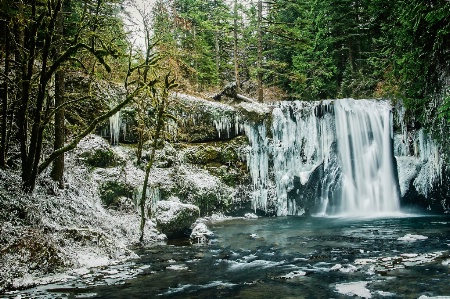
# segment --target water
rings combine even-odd
[[[382,215],[399,213],[399,186],[394,167],[392,119],[391,104],[386,101],[341,99],[333,101],[309,102],[279,102],[274,105],[271,120],[271,142],[268,141],[265,123],[247,124],[246,131],[250,145],[247,161],[254,188],[253,201],[254,208],[267,211],[269,206],[278,216],[311,214],[360,216],[377,214]]]
[[[392,130],[392,115],[389,105],[383,102],[363,100],[343,99],[335,102],[336,129],[339,159],[342,173],[342,190],[340,212],[344,214],[357,215],[363,215],[386,214],[399,212],[398,179],[394,177]]]
[[[193,246],[181,243],[177,245],[161,245],[137,250],[141,258],[124,264],[93,270],[88,273],[61,283],[44,286],[21,293],[22,297],[45,298],[347,298],[353,294],[366,298],[418,298],[422,296],[450,296],[450,215],[385,218],[361,218],[357,219],[306,217],[296,217],[260,218],[256,220],[239,219],[210,223],[209,227],[216,235],[209,246]]]

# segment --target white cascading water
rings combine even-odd
[[[340,212],[344,214],[357,215],[375,215],[395,213],[399,211],[399,196],[396,182],[397,178],[394,175],[392,135],[392,115],[390,107],[385,102],[364,100],[342,99],[335,102],[335,114],[336,132],[339,160],[341,165],[342,181],[342,191]]]
[[[272,131],[273,141],[269,143],[265,131],[265,125],[247,125],[245,130],[251,145],[247,160],[254,187],[253,200],[254,208],[268,210],[269,157],[271,154],[273,162],[273,171],[276,193],[274,203],[277,215],[301,215],[314,206],[314,214],[337,214],[354,216],[392,214],[399,211],[399,199],[397,178],[394,173],[392,141],[392,116],[390,103],[383,101],[343,99],[334,101],[314,102],[278,102],[272,112]],[[320,180],[313,185],[309,177],[315,173],[314,180]],[[313,193],[301,194],[308,188],[313,189]],[[319,198],[306,198],[313,195]]]

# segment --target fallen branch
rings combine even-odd
[[[223,90],[212,97],[215,101],[220,101],[223,96],[230,98],[232,98],[236,100],[249,102],[252,103],[257,103],[256,101],[250,98],[243,95],[237,93],[237,88],[236,83],[232,83],[227,85],[226,85]]]

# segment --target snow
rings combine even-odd
[[[200,222],[200,223],[195,224],[195,225],[191,233],[190,238],[194,244],[206,244],[208,243],[208,239],[212,237],[214,234],[213,232],[209,230],[205,223]]]
[[[246,213],[244,216],[245,219],[258,219],[258,216],[256,214],[252,213]]]
[[[270,107],[267,105],[255,102],[246,102],[244,101],[236,105],[240,108],[246,111],[251,113],[255,113],[259,115],[263,115],[267,114],[271,112],[271,107]]]
[[[12,281],[14,287],[20,288],[34,284],[47,283],[74,276],[84,275],[93,267],[101,267],[117,263],[137,256],[127,248],[138,241],[140,230],[140,218],[136,210],[126,211],[119,211],[109,210],[104,207],[99,196],[99,186],[107,179],[127,182],[133,186],[138,187],[143,181],[142,171],[132,167],[130,159],[124,160],[125,164],[115,167],[100,169],[93,169],[85,165],[81,156],[84,152],[99,148],[116,151],[120,158],[127,155],[120,152],[119,147],[111,147],[103,138],[93,135],[87,135],[73,152],[66,153],[65,190],[58,189],[56,184],[49,177],[49,173],[45,171],[39,179],[34,194],[30,196],[22,193],[17,183],[21,179],[13,172],[0,171],[0,192],[9,198],[8,204],[15,205],[14,198],[20,199],[20,204],[28,210],[29,224],[22,226],[18,223],[2,225],[2,234],[8,232],[9,242],[22,242],[21,237],[29,240],[31,235],[38,242],[45,242],[44,246],[62,265],[52,265],[50,261],[44,260],[38,261],[43,265],[37,270],[29,271],[35,262],[27,259],[32,255],[16,252],[9,255],[10,272],[0,278]],[[151,243],[160,241],[163,237],[155,229],[155,224],[151,221],[147,221],[145,232],[145,242]],[[66,269],[67,272],[53,274],[49,275],[44,268],[48,267],[59,267],[57,272]],[[9,234],[17,229],[21,229],[20,234]],[[24,252],[29,249],[25,247]]]

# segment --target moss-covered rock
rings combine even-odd
[[[194,146],[187,150],[184,157],[185,157],[186,162],[196,164],[200,164],[204,165],[209,163],[218,162],[220,161],[220,157],[221,153],[219,148],[208,145],[200,145],[198,146]]]
[[[228,140],[241,134],[240,130],[236,128],[236,120],[239,116],[238,111],[230,105],[223,104],[216,101],[211,101],[201,98],[186,95],[178,94],[172,103],[171,112],[177,119],[177,133],[175,137],[177,141],[194,143],[218,141],[223,140]]]
[[[83,153],[81,157],[85,158],[85,161],[87,165],[94,167],[112,167],[117,165],[118,163],[118,158],[112,150],[108,149],[97,149],[92,151]]]
[[[124,161],[113,151],[111,147],[102,137],[91,134],[82,139],[78,145],[76,151],[79,157],[83,161],[89,166],[94,167],[99,167],[104,168],[117,166],[123,164]]]
[[[111,208],[123,210],[129,210],[133,208],[134,204],[132,200],[133,195],[134,191],[133,187],[126,184],[122,182],[116,181],[108,181],[100,186],[99,191],[102,202],[106,207]]]
[[[197,206],[190,204],[184,204],[180,202],[172,201],[159,201],[156,205],[155,213],[155,217],[158,230],[165,234],[169,239],[178,237],[189,236],[191,226],[196,220],[200,214],[200,210]]]

